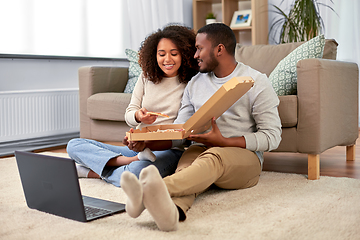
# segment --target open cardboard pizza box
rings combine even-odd
[[[126,135],[129,141],[158,140],[171,140],[187,138],[191,134],[195,134],[203,132],[210,128],[212,117],[218,118],[239,99],[253,86],[254,82],[251,77],[234,77],[224,84],[215,92],[211,98],[206,101],[204,105],[199,108],[184,124],[178,124],[158,125],[148,126],[141,129],[136,129],[133,133],[127,132]]]

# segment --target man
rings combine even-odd
[[[253,87],[238,101],[216,120],[212,119],[212,129],[207,133],[189,136],[188,140],[196,142],[185,151],[180,160],[176,172],[172,175],[162,179],[156,168],[151,166],[142,170],[138,179],[131,173],[124,173],[121,179],[121,185],[128,198],[126,208],[129,215],[137,218],[146,207],[159,228],[164,231],[177,230],[178,222],[186,219],[186,212],[191,206],[197,195],[203,192],[213,184],[224,189],[243,189],[257,185],[262,168],[264,151],[270,151],[277,148],[281,139],[281,124],[277,109],[279,101],[267,77],[255,70],[235,60],[236,37],[230,28],[224,24],[214,23],[205,26],[198,31],[196,39],[196,45],[197,51],[194,56],[199,62],[200,72],[188,84],[184,92],[182,104],[175,123],[184,123],[196,111],[226,82],[236,76],[251,76],[255,82]],[[149,147],[153,149],[157,149],[161,146],[171,147],[170,141],[155,141],[151,143],[128,143],[128,147],[138,148]],[[178,141],[172,141],[173,147]]]

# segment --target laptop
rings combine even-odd
[[[59,216],[83,222],[87,222],[102,217],[125,211],[125,204],[113,202],[87,196],[82,196],[81,194],[75,162],[71,159],[44,155],[30,152],[19,151],[15,151],[15,155],[21,180],[24,193],[28,207],[34,209]]]

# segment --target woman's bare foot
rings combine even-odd
[[[138,161],[140,159],[136,156],[132,157],[128,157],[120,155],[120,156],[115,157],[109,160],[106,165],[109,166],[113,166],[117,167],[127,165],[134,161]]]
[[[94,171],[90,170],[87,176],[87,178],[93,178],[100,179],[100,176],[96,173]]]

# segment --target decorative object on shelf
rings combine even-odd
[[[251,25],[252,13],[251,9],[247,9],[249,10],[245,10],[235,11],[232,19],[230,27],[233,28],[248,26],[250,26]]]
[[[206,24],[209,24],[217,22],[216,21],[216,15],[215,17],[214,13],[211,12],[207,14],[206,19]]]
[[[277,44],[284,43],[307,41],[319,35],[324,33],[324,26],[323,21],[320,15],[319,9],[319,5],[330,8],[334,12],[335,12],[333,8],[326,4],[317,0],[294,0],[288,15],[284,14],[286,13],[278,7],[273,4],[272,5],[276,10],[272,11],[280,15],[280,18],[276,19],[274,23],[271,25],[270,30],[269,37],[273,35],[273,38]],[[277,35],[280,30],[280,36],[276,42]],[[334,1],[330,0],[332,4]],[[284,2],[283,0],[280,4]]]

